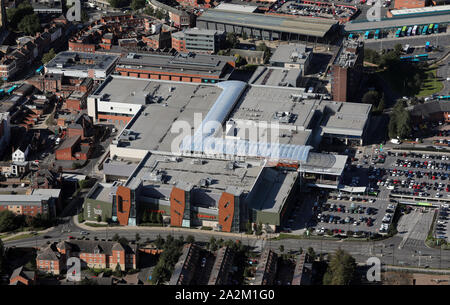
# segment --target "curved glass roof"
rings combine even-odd
[[[213,155],[229,155],[242,156],[261,157],[273,159],[282,159],[302,162],[306,163],[311,146],[307,146],[275,143],[259,142],[237,139],[226,139],[213,137],[215,133],[221,126],[234,107],[247,85],[245,82],[237,81],[226,81],[216,84],[223,90],[194,134],[194,136],[186,136],[183,140],[180,146],[181,151],[188,152],[197,152]]]

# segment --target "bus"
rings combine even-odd
[[[370,31],[366,31],[364,37],[364,39],[369,39]]]
[[[401,33],[401,36],[405,36],[405,33],[407,29],[407,26],[403,26]]]
[[[439,33],[439,28],[438,24],[435,24],[434,27],[434,32],[435,34]]]
[[[374,37],[375,39],[379,39],[380,37],[380,30],[379,29],[375,31]]]
[[[434,24],[430,24],[428,28],[428,34],[432,34],[433,32]]]
[[[40,74],[44,67],[45,66],[40,66],[40,67],[36,69],[35,73],[38,74]]]
[[[13,85],[12,87],[7,90],[7,94],[11,94],[18,86],[19,85]]]
[[[430,43],[428,40],[425,45],[425,50],[426,52],[430,51]]]
[[[409,27],[407,31],[407,36],[411,36],[412,28],[413,27]]]
[[[398,28],[396,34],[395,32],[395,37],[398,37],[396,38],[400,37],[401,32],[401,28]]]
[[[428,26],[424,26],[423,30],[422,31],[422,35],[426,35],[428,32]]]
[[[412,33],[412,35],[416,35],[417,33],[418,26],[416,24],[413,28],[411,35]]]

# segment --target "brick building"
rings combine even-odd
[[[395,0],[394,3],[394,8],[397,9],[403,9],[418,8],[425,7],[428,1],[426,0]]]
[[[94,87],[94,82],[92,78],[88,77],[70,77],[63,74],[50,74],[41,75],[30,78],[26,82],[31,85],[43,92],[50,92],[54,93],[57,97],[67,98],[73,93],[77,91],[84,94],[89,94]]]
[[[189,285],[193,278],[195,271],[198,266],[200,255],[200,251],[199,247],[194,244],[188,244],[183,247],[182,254],[179,259],[174,268],[174,271],[170,279],[169,284],[172,285]]]
[[[33,217],[39,214],[47,216],[51,218],[56,216],[56,207],[58,203],[60,196],[60,190],[55,189],[50,192],[39,192],[42,190],[33,190],[32,194],[26,195],[0,195],[0,211],[4,210],[8,210],[12,212],[17,215],[33,216]]]
[[[60,242],[57,244],[54,243],[39,253],[36,259],[36,263],[38,270],[51,273],[58,274],[65,269],[65,262],[70,257],[76,257],[80,258],[82,266],[86,266],[90,268],[109,269],[115,270],[118,264],[123,272],[124,271],[137,268],[138,254],[138,250],[136,245],[123,245],[118,242],[107,241],[83,240],[70,240]]]
[[[10,278],[10,282],[9,285],[31,285],[35,284],[37,279],[36,272],[32,271],[26,271],[23,266],[16,268],[13,272]]]
[[[76,135],[71,137],[66,137],[60,145],[55,151],[55,160],[64,160],[68,161],[73,160],[88,160],[92,152],[92,144],[89,140],[87,141],[81,141],[81,135]]]
[[[235,58],[231,56],[224,56],[188,53],[179,53],[175,55],[138,54],[130,53],[125,57],[120,58],[116,66],[115,72],[123,76],[127,76],[140,78],[168,80],[176,81],[204,83],[215,83],[227,79],[235,66]]]
[[[142,41],[147,44],[147,46],[155,50],[169,48],[171,47],[171,36],[170,32],[162,31],[160,33],[142,37]]]
[[[331,85],[332,101],[351,102],[352,100],[358,93],[362,76],[363,69],[364,47],[363,42],[360,42],[346,39],[332,60],[331,71]]]

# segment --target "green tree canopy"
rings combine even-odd
[[[17,8],[9,8],[6,10],[9,29],[10,28],[13,30],[17,30],[18,25],[23,18],[25,16],[34,14],[33,8],[30,3],[24,2],[20,4],[19,4]]]
[[[131,4],[131,8],[135,11],[145,7],[146,1],[144,0],[132,0]]]
[[[356,269],[356,263],[354,258],[348,253],[342,249],[338,249],[331,257],[328,267],[323,279],[323,285],[349,285],[353,283],[355,279]]]
[[[192,235],[188,235],[186,239],[186,242],[189,243],[194,243],[195,241],[195,237]]]
[[[115,8],[120,8],[128,6],[130,4],[130,0],[109,0],[110,5]]]
[[[362,99],[362,103],[369,104],[373,105],[374,107],[377,106],[380,100],[380,97],[377,91],[372,90],[365,93]]]
[[[115,233],[112,238],[112,241],[118,241],[120,238],[120,236],[116,233]]]
[[[3,242],[0,238],[0,274],[4,272],[5,272],[5,251]]]
[[[18,25],[18,29],[29,35],[34,35],[41,30],[41,27],[38,15],[36,14],[30,14],[32,15],[27,15],[22,18]]]
[[[4,211],[0,211],[0,232],[4,232],[11,231],[15,229],[16,229],[15,222],[15,217],[14,213],[8,210],[2,210]]]

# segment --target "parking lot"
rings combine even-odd
[[[431,202],[438,204],[450,200],[450,157],[443,154],[433,153],[421,153],[393,151],[381,152],[374,150],[374,152],[369,153],[361,151],[355,158],[358,164],[357,167],[369,166],[369,169],[379,174],[369,174],[369,185],[378,187],[381,191],[386,190],[392,198],[412,199],[420,201]]]
[[[419,208],[417,207],[412,209],[411,209],[410,213],[403,215],[399,221],[397,228],[398,232],[398,236],[403,238],[400,244],[399,248],[408,247],[413,248],[421,245],[425,242],[429,229],[432,224],[433,217],[434,213],[434,209]]]
[[[446,204],[439,209],[435,229],[435,236],[438,238],[446,239],[447,241],[450,240],[450,233],[449,212],[449,206],[450,205]]]

